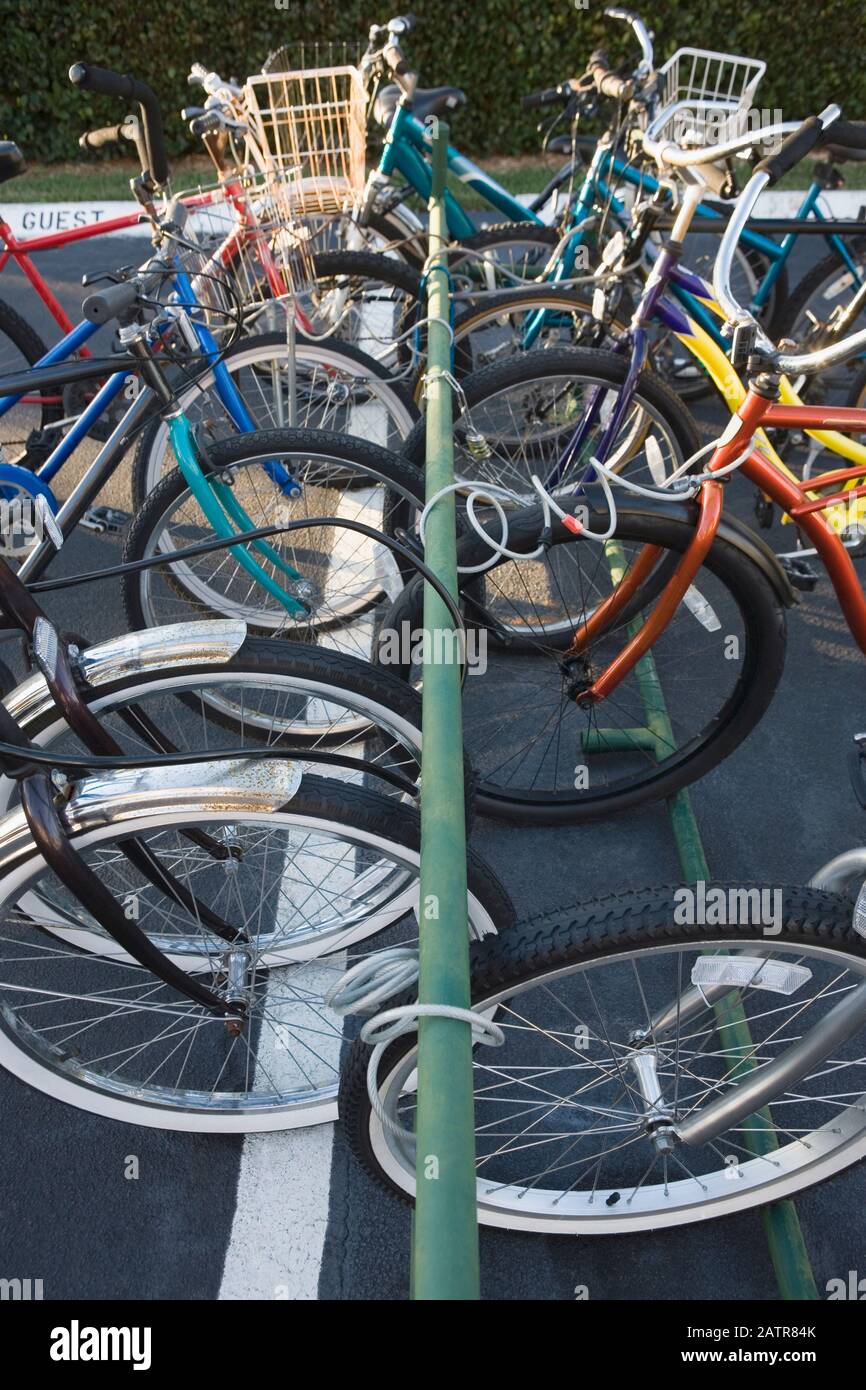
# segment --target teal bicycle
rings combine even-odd
[[[595,53],[583,77],[525,97],[524,109],[557,108],[554,126],[567,119],[571,132],[545,140],[546,151],[569,156],[542,191],[524,203],[452,146],[448,148],[448,171],[507,222],[479,231],[470,213],[450,189],[444,198],[451,237],[468,253],[483,253],[487,289],[510,287],[541,274],[559,284],[586,270],[597,261],[599,242],[629,225],[631,201],[660,194],[659,182],[629,158],[625,144],[629,126],[645,127],[664,108],[673,108],[680,118],[696,105],[747,114],[766,65],[761,61],[684,47],[656,71],[651,36],[639,16],[621,7],[608,7],[606,16],[629,23],[640,45],[641,58],[626,78],[609,70],[605,54]],[[371,110],[387,134],[377,167],[370,174],[359,221],[392,241],[409,261],[424,262],[422,225],[405,202],[413,194],[426,201],[430,191],[429,134],[425,122],[435,116],[450,117],[466,103],[465,94],[455,86],[421,89],[403,54],[401,41],[417,22],[410,14],[371,28],[369,46],[360,64],[367,80],[394,79],[377,90]],[[862,233],[862,222],[832,219],[820,205],[824,194],[841,183],[836,166],[845,156],[819,161],[794,218],[763,219],[744,231],[740,251],[741,293],[774,336],[789,303],[788,261],[801,233],[819,233],[851,286],[862,284],[862,268],[847,239]],[[702,231],[689,258],[694,269],[713,262],[717,238],[728,219],[724,203],[705,199],[695,214]],[[596,115],[603,99],[619,102],[617,117],[601,140],[577,134],[577,120]],[[719,337],[716,321],[697,300],[687,309],[715,339]],[[568,209],[564,223],[556,226],[557,206],[565,190]]]

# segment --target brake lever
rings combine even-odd
[[[131,266],[124,266],[112,271],[90,272],[83,274],[81,278],[81,285],[86,288],[92,285],[107,282],[114,284],[120,284],[129,279],[135,272],[135,268]]]
[[[861,807],[866,811],[866,733],[854,734],[854,748],[849,750],[848,759],[849,776],[854,793]]]

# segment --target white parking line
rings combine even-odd
[[[334,1126],[328,1124],[277,1134],[250,1135],[244,1138],[234,1216],[219,1296],[223,1300],[271,1299],[316,1300],[328,1215]],[[347,530],[336,541],[331,552],[333,587],[344,594],[369,566],[373,544]],[[365,615],[349,628],[324,634],[322,645],[357,655],[371,651],[373,616]],[[376,528],[382,525],[381,496],[377,488],[355,490],[342,499],[339,510]],[[281,1058],[278,1038],[270,1032],[260,1040],[260,1064],[273,1079],[278,1079]],[[337,716],[337,708],[314,698],[308,703],[311,723]],[[313,853],[298,865],[309,883],[329,868]],[[339,956],[331,956],[324,986],[333,982],[333,967],[343,968]],[[329,775],[352,781],[359,781],[359,774],[329,768]],[[363,743],[346,749],[347,755],[363,757]],[[340,1039],[335,1036],[332,1046],[334,1064],[339,1061]],[[312,985],[312,964],[304,968],[304,986]],[[330,868],[329,887],[339,889]],[[292,881],[286,873],[283,886],[290,891]],[[354,877],[347,859],[346,882]],[[390,576],[384,572],[380,578],[387,588]],[[387,570],[390,557],[385,552],[382,561]]]

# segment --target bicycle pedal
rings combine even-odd
[[[82,517],[79,524],[87,529],[104,534],[118,534],[124,530],[131,518],[131,514],[125,511],[105,505],[100,505],[87,510]]]
[[[788,578],[793,588],[806,591],[813,591],[816,587],[820,578],[820,573],[812,568],[807,561],[793,557],[779,557],[780,563]]]

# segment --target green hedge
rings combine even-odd
[[[182,105],[194,99],[184,81],[191,61],[202,61],[226,75],[255,71],[268,52],[281,43],[330,39],[363,45],[368,24],[389,14],[364,0],[289,0],[285,7],[268,0],[71,0],[0,0],[2,75],[0,83],[0,133],[16,140],[31,160],[48,161],[74,158],[81,130],[118,119],[118,103],[76,92],[66,79],[69,64],[81,59],[135,74],[151,84],[164,104],[166,129],[172,154],[195,148],[177,114]],[[590,49],[606,41],[614,59],[626,57],[634,48],[622,24],[604,19],[604,0],[588,0],[587,8],[576,8],[571,0],[463,0],[434,6],[411,0],[423,19],[405,46],[426,87],[448,82],[465,88],[471,101],[457,119],[456,140],[477,155],[528,152],[538,147],[534,120],[520,113],[518,96],[583,70]],[[850,117],[866,117],[866,31],[862,0],[763,0],[748,6],[740,0],[666,0],[641,10],[656,34],[656,58],[666,58],[678,45],[695,45],[763,57],[769,68],[758,98],[763,106],[782,109],[786,118],[799,118],[837,99]]]

